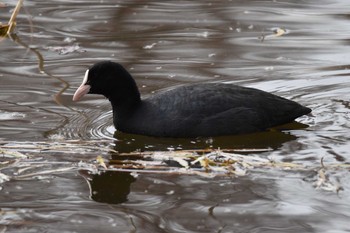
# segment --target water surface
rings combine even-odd
[[[27,1],[18,18],[16,30],[13,36],[0,40],[0,136],[3,155],[0,180],[1,230],[5,232],[112,232],[349,232],[349,156],[350,124],[349,37],[350,26],[348,10],[350,5],[347,0],[301,1],[156,1],[52,1]],[[143,96],[147,96],[159,90],[181,84],[212,81],[228,82],[261,89],[291,99],[311,108],[313,114],[297,119],[310,127],[291,130],[279,130],[243,136],[187,139],[163,139],[125,134],[115,131],[112,122],[112,114],[109,102],[100,96],[90,96],[80,103],[71,102],[72,95],[80,83],[87,68],[99,60],[112,60],[123,64],[134,75]],[[251,150],[243,154],[280,163],[299,164],[300,168],[262,167],[250,168],[244,177],[211,172],[201,175],[171,172],[173,167],[164,172],[96,172],[94,160],[100,155],[107,160],[119,158],[106,150],[113,149],[119,152],[219,148],[226,149],[240,149]],[[12,1],[2,1],[0,8],[0,22],[7,22],[15,5]],[[9,152],[21,152],[30,158],[16,158]],[[323,185],[319,185],[323,173],[326,177]],[[260,153],[251,149],[264,149]]]

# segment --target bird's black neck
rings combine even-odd
[[[125,89],[122,91],[117,92],[112,95],[108,97],[107,97],[111,103],[113,111],[113,114],[119,118],[125,118],[129,117],[136,108],[136,106],[140,105],[141,103],[141,99],[140,94],[135,84],[135,88],[131,89]]]

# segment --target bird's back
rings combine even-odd
[[[183,137],[210,136],[235,134],[246,133],[263,130],[270,127],[290,122],[302,115],[309,113],[311,110],[297,103],[260,90],[228,84],[216,83],[207,83],[205,84],[198,84],[181,86],[155,94],[143,100],[141,105],[134,113],[127,123],[122,123],[134,133],[139,133],[146,132],[154,136]]]

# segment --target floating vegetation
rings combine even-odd
[[[8,23],[6,24],[1,24],[0,22],[0,37],[4,37],[9,35],[13,30],[16,25],[16,18],[18,14],[23,3],[23,0],[19,0],[14,10]]]
[[[9,26],[8,24],[4,25],[0,23],[0,37],[2,37],[6,36],[8,32]]]
[[[285,29],[281,28],[277,27],[279,28],[273,28],[271,29],[272,33],[273,34],[265,35],[264,31],[261,36],[257,38],[262,42],[263,42],[267,39],[270,39],[283,36],[284,35],[289,33],[289,31]]]
[[[0,141],[0,152],[2,156],[2,160],[0,160],[0,183],[5,182],[11,179],[26,179],[32,177],[41,177],[47,175],[74,170],[78,171],[87,170],[91,174],[98,174],[105,172],[125,172],[134,174],[139,173],[189,174],[207,177],[222,176],[246,176],[254,172],[261,172],[273,169],[288,171],[312,171],[314,175],[309,179],[304,180],[311,182],[314,188],[338,193],[342,188],[338,181],[330,177],[335,177],[336,171],[350,169],[350,164],[324,164],[323,159],[318,165],[312,166],[306,166],[300,163],[292,162],[279,162],[259,156],[258,152],[266,152],[271,149],[233,150],[222,150],[218,149],[194,150],[164,151],[156,151],[125,153],[121,153],[109,148],[111,141],[88,141],[70,140],[59,142],[12,142]],[[52,153],[56,156],[60,153],[67,154],[81,154],[84,157],[78,156],[81,160],[76,160],[72,162],[59,162],[49,161],[44,157]],[[19,170],[12,175],[6,174],[5,170],[9,168],[18,168]]]

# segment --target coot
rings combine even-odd
[[[139,91],[134,80],[127,70],[122,65],[109,61],[103,61],[97,63],[87,70],[82,84],[76,91],[73,97],[73,101],[79,101],[86,93],[104,95],[111,103],[113,111],[113,121],[116,128],[122,132],[162,137],[187,137],[233,135],[261,131],[271,127],[291,122],[296,118],[311,112],[310,109],[290,100],[256,89],[221,83],[203,83],[179,86],[169,90],[159,92],[147,98],[141,99]]]

